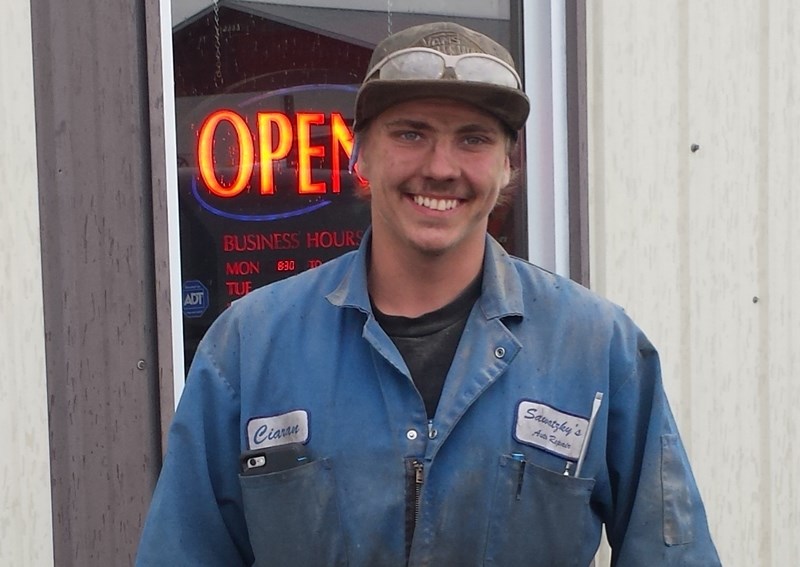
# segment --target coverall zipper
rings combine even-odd
[[[424,465],[422,461],[417,459],[411,459],[407,461],[406,520],[406,558],[410,558],[410,551],[417,520],[419,516],[421,489],[424,481]]]

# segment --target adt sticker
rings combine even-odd
[[[209,291],[203,283],[197,280],[189,280],[183,283],[183,295],[182,306],[184,316],[188,318],[196,318],[200,317],[205,313],[209,306]]]

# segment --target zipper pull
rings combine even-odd
[[[418,485],[422,485],[424,481],[424,464],[420,461],[414,461],[413,466],[415,473],[415,483]]]
[[[424,465],[422,461],[416,460],[413,463],[415,475],[414,514],[414,523],[415,526],[420,514],[420,503],[422,490],[422,486],[424,481]]]

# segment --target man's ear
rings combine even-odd
[[[360,152],[358,160],[354,166],[354,172],[359,180],[362,181],[367,182],[369,175],[369,160],[365,159],[364,153]]]
[[[501,188],[505,188],[510,183],[511,177],[511,170],[510,159],[508,155],[506,155],[503,168],[503,174]]]
[[[356,194],[365,198],[370,196],[370,188],[368,179],[362,174],[362,162],[360,161],[353,166],[352,176],[354,180]]]
[[[367,154],[369,153],[363,145],[364,134],[359,134],[354,147],[354,152],[357,152],[353,167],[359,178],[367,180],[369,176],[369,168],[370,160]]]

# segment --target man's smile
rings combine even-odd
[[[412,200],[418,205],[436,211],[446,211],[454,209],[461,203],[458,199],[448,198],[436,198],[419,195],[413,195]]]

